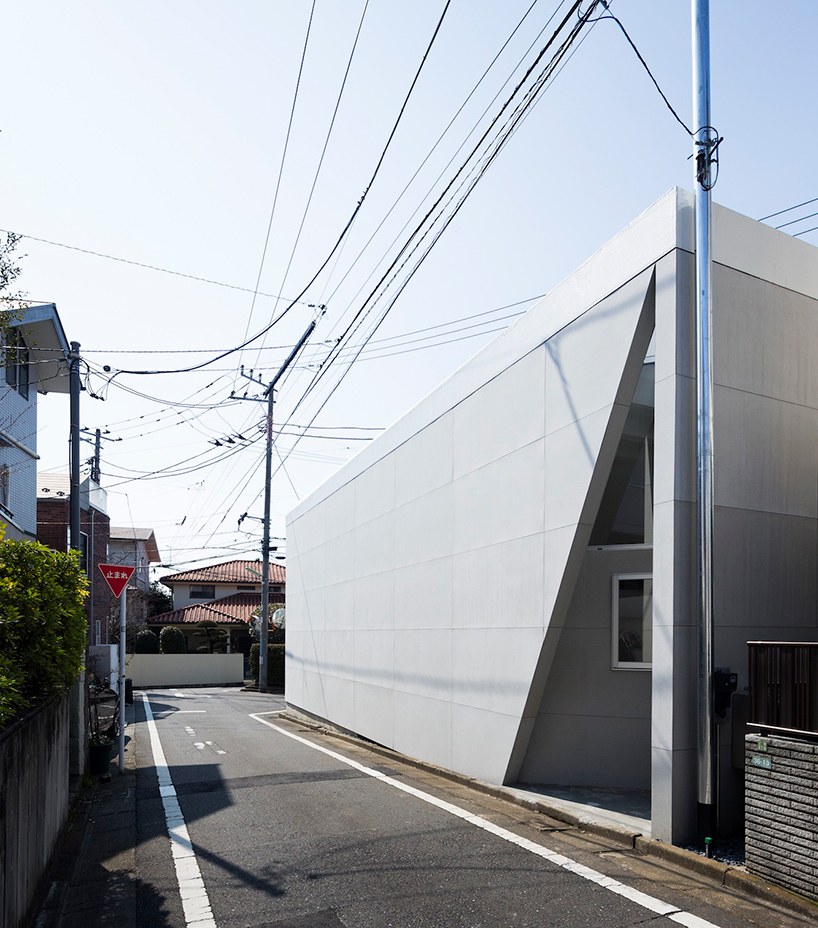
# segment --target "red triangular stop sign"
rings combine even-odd
[[[100,564],[99,567],[109,587],[116,598],[120,597],[136,567],[118,565]]]

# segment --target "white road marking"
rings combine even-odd
[[[188,726],[185,726],[185,731],[191,735],[195,735],[195,730]]]
[[[197,742],[193,745],[198,749],[203,751],[205,747],[205,743],[201,742]]]
[[[171,714],[173,715],[182,714],[206,714],[207,710],[177,710]]]
[[[154,763],[158,778],[160,794],[165,812],[166,821],[186,925],[192,928],[217,928],[208,897],[176,793],[147,695],[141,694],[145,711]]]
[[[631,887],[493,823],[458,806],[415,788],[390,776],[297,735],[261,717],[262,714],[250,714],[251,718],[290,738],[395,788],[443,810],[575,874],[615,893],[661,916],[665,916],[687,928],[718,928],[715,924]],[[275,715],[280,713],[264,713],[270,715]]]
[[[226,754],[226,751],[222,749],[212,741],[206,741],[205,744],[210,747],[213,752],[219,755],[223,755]]]

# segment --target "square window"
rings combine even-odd
[[[203,584],[195,585],[191,584],[190,589],[190,599],[199,599],[210,600],[215,599],[215,585],[209,584]]]
[[[612,665],[614,669],[651,670],[652,664],[652,576],[644,574],[615,574],[613,578]]]

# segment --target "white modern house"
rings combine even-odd
[[[492,782],[650,789],[653,837],[681,844],[695,837],[696,823],[695,398],[693,196],[674,188],[294,510],[288,520],[286,700],[291,707],[409,755]],[[739,694],[747,685],[747,640],[816,640],[818,636],[818,363],[818,249],[724,208],[713,206],[713,352],[715,419],[715,664],[738,673]],[[740,828],[743,774],[729,762],[734,725],[729,711],[718,723],[721,820],[725,832]]]
[[[15,314],[3,350],[2,366],[5,374],[0,382],[0,522],[4,526],[5,538],[35,540],[37,532],[37,395],[51,392],[69,394],[69,346],[55,304],[31,305],[13,303],[3,308],[15,310]],[[66,417],[66,439],[68,435],[68,421]]]

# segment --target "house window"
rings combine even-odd
[[[256,584],[237,584],[237,591],[256,591]]]
[[[13,389],[17,390],[26,400],[29,396],[29,353],[18,330],[14,329],[9,336],[9,342],[5,349],[5,373],[6,383]]]
[[[189,594],[191,599],[199,599],[208,600],[215,599],[215,585],[209,584],[200,584],[198,585],[191,585]]]
[[[633,401],[630,407],[589,542],[591,547],[652,544],[653,539],[654,413],[654,364],[646,362],[643,367]]]
[[[652,577],[648,574],[615,574],[613,580],[612,665],[614,669],[650,670],[652,661]]]

